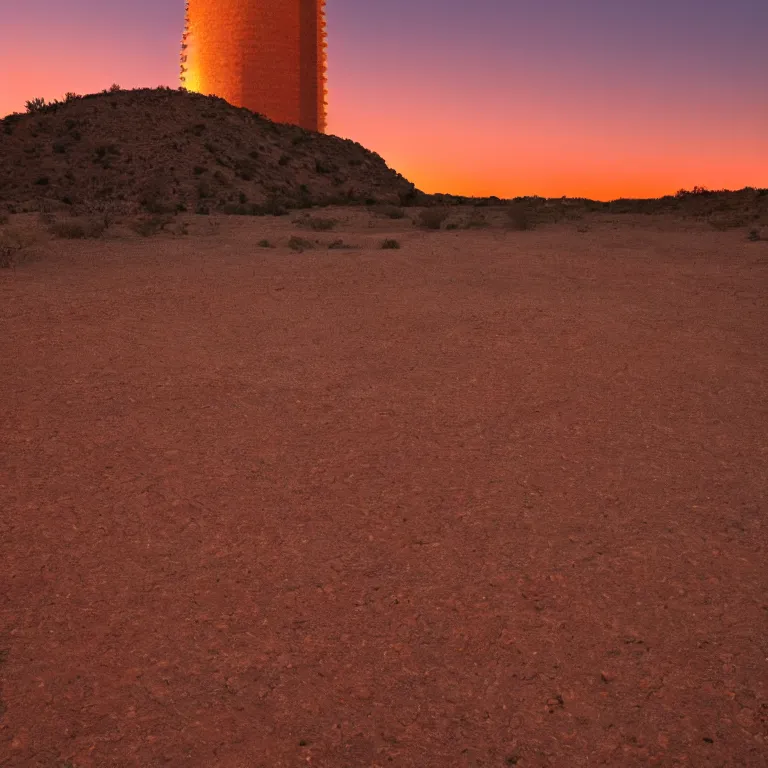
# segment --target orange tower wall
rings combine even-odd
[[[326,59],[325,0],[187,0],[186,19],[181,55],[181,82],[188,90],[218,96],[233,104],[262,114],[274,121],[299,125],[307,130],[321,131],[325,130]]]

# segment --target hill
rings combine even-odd
[[[12,211],[55,210],[68,207],[128,212],[143,209],[156,214],[177,211],[255,214],[326,204],[346,204],[371,201],[403,204],[416,201],[422,196],[415,186],[385,164],[383,158],[352,141],[280,124],[217,98],[183,91],[163,89],[114,90],[34,107],[28,114],[13,114],[0,121],[0,207]]]
[[[754,189],[710,191],[699,187],[657,199],[623,199],[605,202],[582,199],[529,196],[507,200],[496,197],[476,198],[445,194],[424,194],[377,155],[356,142],[276,122],[217,98],[169,88],[126,90],[113,89],[97,94],[70,97],[62,102],[32,104],[29,113],[10,115],[0,121],[0,212],[95,213],[131,214],[141,211],[156,214],[183,212],[258,215],[320,205],[377,203],[442,207],[510,207],[514,217],[522,210],[528,226],[582,216],[593,211],[614,214],[665,214],[708,221],[718,230],[768,224],[768,189]]]

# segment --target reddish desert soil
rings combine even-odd
[[[594,219],[584,233],[572,222],[529,232],[480,231],[428,232],[350,211],[338,235],[358,249],[291,251],[284,245],[297,228],[286,218],[207,220],[188,236],[51,242],[43,258],[0,272],[2,426],[0,552],[0,764],[5,767],[203,766],[207,768],[551,766],[767,766],[768,760],[768,561],[766,546],[768,243],[663,219]],[[378,249],[384,235],[401,240],[401,250]],[[263,236],[281,244],[272,250],[255,246]]]

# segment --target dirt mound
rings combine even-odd
[[[273,122],[245,109],[237,108],[218,98],[163,88],[108,92],[75,98],[45,106],[35,105],[29,114],[13,114],[0,121],[0,208],[16,211],[53,210],[63,207],[132,210],[142,208],[157,214],[176,211],[258,214],[314,205],[364,202],[411,203],[423,197],[414,185],[386,165],[384,159],[355,142]]]

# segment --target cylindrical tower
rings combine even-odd
[[[187,0],[185,25],[181,54],[181,82],[188,90],[218,96],[233,104],[262,114],[274,121],[295,124],[309,130],[323,131],[325,127],[326,59],[325,0]]]

